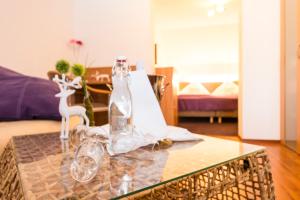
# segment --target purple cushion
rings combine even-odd
[[[54,95],[59,92],[59,88],[54,82],[44,79],[27,76],[21,74],[10,70],[0,66],[0,121],[30,120],[33,119],[43,119],[60,120],[61,118],[58,110],[59,100]]]

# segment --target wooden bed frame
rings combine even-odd
[[[214,123],[214,118],[217,117],[218,119],[218,123],[222,123],[222,118],[224,117],[233,118],[237,118],[238,116],[238,110],[234,111],[178,111],[178,117],[209,117],[210,119],[210,123]],[[211,93],[224,82],[213,82],[211,83],[202,83],[203,86]],[[180,91],[189,84],[191,84],[188,82],[180,82],[179,85],[179,91]],[[233,82],[237,84],[239,83],[237,82]]]

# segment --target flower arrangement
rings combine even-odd
[[[71,65],[67,60],[63,59],[57,61],[56,66],[55,66],[57,71],[61,74],[65,74],[69,73],[70,70],[72,75],[72,76],[79,77],[81,77],[82,83],[81,82],[82,88],[82,92],[84,97],[83,102],[85,109],[86,107],[86,111],[87,117],[88,117],[90,122],[90,126],[94,126],[95,124],[93,108],[91,97],[88,90],[87,89],[87,85],[85,77],[86,71],[86,66],[82,64],[77,63],[77,62]],[[79,40],[74,39],[70,39],[69,43],[73,48],[73,53],[75,58],[78,58],[79,56],[80,47],[83,46],[83,42]]]

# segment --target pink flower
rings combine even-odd
[[[77,40],[76,43],[77,45],[82,46],[83,44],[83,42],[79,40]]]
[[[72,45],[83,46],[83,42],[80,40],[72,39],[68,42]]]

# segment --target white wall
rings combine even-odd
[[[8,0],[10,1],[0,0],[0,65],[7,67],[19,72],[35,76],[45,77],[48,70],[52,68],[58,58],[63,57],[68,57],[70,52],[67,47],[67,42],[72,34],[72,14],[70,11],[72,7],[72,0],[49,0],[45,1],[37,0]]]
[[[151,14],[151,0],[75,0],[74,17],[74,25],[75,37],[83,40],[87,47],[83,53],[84,58],[87,54],[90,60],[94,60],[93,66],[110,66],[116,56],[121,55],[127,56],[130,64],[136,64],[137,61],[143,61],[148,71],[152,71],[154,63],[154,43],[152,37]]]
[[[7,67],[19,72],[34,76],[45,77],[48,70],[53,69],[56,61],[61,58],[72,59],[72,51],[68,45],[68,41],[74,37],[80,39],[85,43],[84,50],[81,55],[81,62],[85,62],[87,51],[89,56],[89,61],[94,61],[92,66],[104,66],[111,65],[115,56],[123,54],[128,57],[132,64],[139,60],[143,60],[147,67],[147,71],[151,71],[153,64],[153,46],[151,29],[150,0],[74,0],[25,0],[8,0],[10,1],[0,0],[0,65]]]
[[[242,22],[241,33],[242,51],[241,58],[242,56],[241,76],[242,78],[240,103],[242,112],[241,121],[239,129],[240,135],[243,139],[257,139],[280,140],[280,0],[242,0]]]
[[[215,25],[205,26],[174,28],[163,29],[163,28],[158,29],[155,34],[156,38],[155,39],[158,46],[158,66],[174,66],[179,77],[180,81],[201,81],[199,82],[214,81],[238,80],[238,71],[239,67],[238,63],[239,57],[239,28],[238,24],[225,24],[221,25]]]

